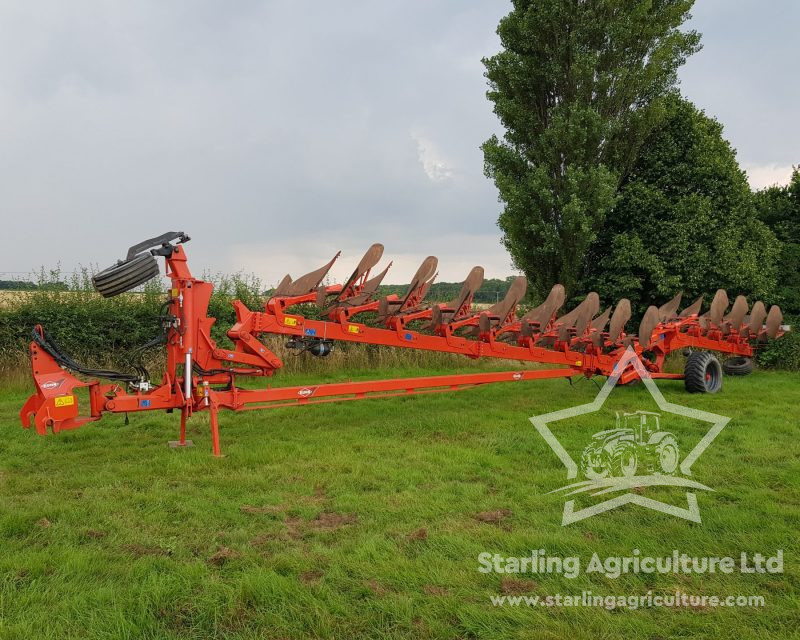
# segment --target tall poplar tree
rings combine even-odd
[[[541,295],[556,281],[565,284],[569,295],[576,295],[587,252],[610,209],[615,205],[619,185],[634,162],[643,140],[659,121],[663,111],[662,100],[676,85],[676,72],[687,56],[699,49],[699,33],[680,29],[687,19],[694,0],[513,0],[513,9],[497,26],[503,51],[483,61],[490,88],[487,94],[506,132],[501,140],[494,135],[483,144],[486,174],[494,180],[504,207],[498,222],[515,265],[527,275],[532,291]]]

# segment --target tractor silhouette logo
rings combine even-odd
[[[567,484],[548,493],[565,496],[562,525],[568,525],[628,504],[633,504],[698,523],[702,522],[695,491],[714,491],[691,477],[693,465],[725,426],[731,418],[673,403],[666,400],[636,353],[629,348],[616,364],[613,375],[609,377],[592,402],[530,417],[531,422],[566,468]],[[616,412],[614,428],[596,432],[584,447],[578,460],[574,459],[549,427],[578,416],[600,412],[627,367],[635,369],[659,411]],[[677,436],[666,428],[669,417],[674,415],[709,424],[710,428],[701,438],[682,452]],[[664,488],[680,489],[685,494],[686,506],[659,500],[655,497],[673,497]],[[577,507],[577,499],[591,504],[582,508]]]
[[[595,481],[614,476],[628,478],[641,475],[643,471],[668,475],[673,474],[677,469],[680,456],[677,439],[674,434],[660,429],[660,414],[646,411],[637,411],[630,413],[616,413],[616,428],[595,433],[589,445],[584,449],[580,464],[583,474],[589,479]]]

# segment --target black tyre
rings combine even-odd
[[[753,371],[754,367],[752,359],[747,357],[737,356],[726,359],[722,364],[723,370],[726,375],[741,376],[749,375]]]
[[[693,352],[687,359],[684,370],[686,390],[691,393],[716,393],[722,388],[722,368],[716,357],[710,353],[706,352]]]
[[[92,279],[93,285],[97,292],[106,298],[115,296],[130,290],[146,282],[160,273],[159,267],[156,258],[149,253],[141,253],[128,260],[120,262],[96,274]]]

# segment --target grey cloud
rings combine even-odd
[[[686,95],[724,125],[726,137],[737,150],[740,163],[751,168],[775,165],[783,166],[800,163],[800,129],[796,114],[800,93],[796,67],[800,52],[797,31],[800,20],[800,4],[794,0],[738,0],[700,0],[695,4],[691,26],[703,34],[703,50],[691,57],[681,72],[682,89]]]
[[[4,116],[0,131],[3,208],[16,238],[29,232],[31,220],[40,220],[41,251],[33,258],[16,245],[7,247],[2,268],[14,270],[36,267],[36,260],[61,261],[67,269],[79,262],[113,260],[129,242],[177,226],[196,237],[192,251],[198,263],[214,271],[231,271],[253,262],[239,257],[260,255],[257,274],[270,282],[287,269],[269,256],[302,256],[311,266],[326,255],[312,255],[308,248],[321,239],[354,255],[376,239],[399,253],[413,253],[435,238],[444,276],[459,277],[448,259],[464,260],[457,237],[481,238],[500,275],[511,267],[498,243],[496,195],[481,173],[480,143],[497,126],[487,102],[479,59],[497,48],[494,26],[506,7],[501,2],[395,3],[141,3],[117,5],[67,4],[5,7],[0,15]],[[431,180],[421,160],[415,135],[424,137],[449,160],[447,181]]]
[[[496,223],[499,207],[493,185],[483,176],[480,143],[499,128],[486,98],[480,58],[499,49],[494,27],[510,5],[498,0],[415,2],[140,2],[125,3],[57,2],[0,4],[0,203],[5,229],[0,270],[19,271],[60,262],[67,270],[87,261],[106,266],[138,239],[180,227],[195,238],[189,248],[197,271],[252,270],[266,282],[319,265],[338,249],[354,261],[372,241],[386,244],[386,260],[397,257],[390,281],[404,281],[427,253],[439,255],[441,279],[456,280],[473,264],[483,263],[490,278],[512,272]],[[719,105],[718,98],[698,92],[713,71],[697,65],[688,69],[684,85],[710,113],[718,113],[736,137],[748,101]],[[736,29],[755,28],[746,22],[728,27],[726,34],[711,36],[716,16],[728,8],[712,2],[710,17],[697,16],[711,51],[710,37],[720,38],[723,49],[734,45]],[[777,147],[768,147],[744,160],[786,162]],[[792,122],[776,112],[776,127]],[[36,237],[36,252],[26,247]]]

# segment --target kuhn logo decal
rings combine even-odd
[[[309,397],[314,394],[316,388],[303,388],[298,391],[298,396],[305,398]]]
[[[42,384],[41,388],[45,390],[50,390],[55,389],[61,386],[65,379],[54,381],[49,381]]]

